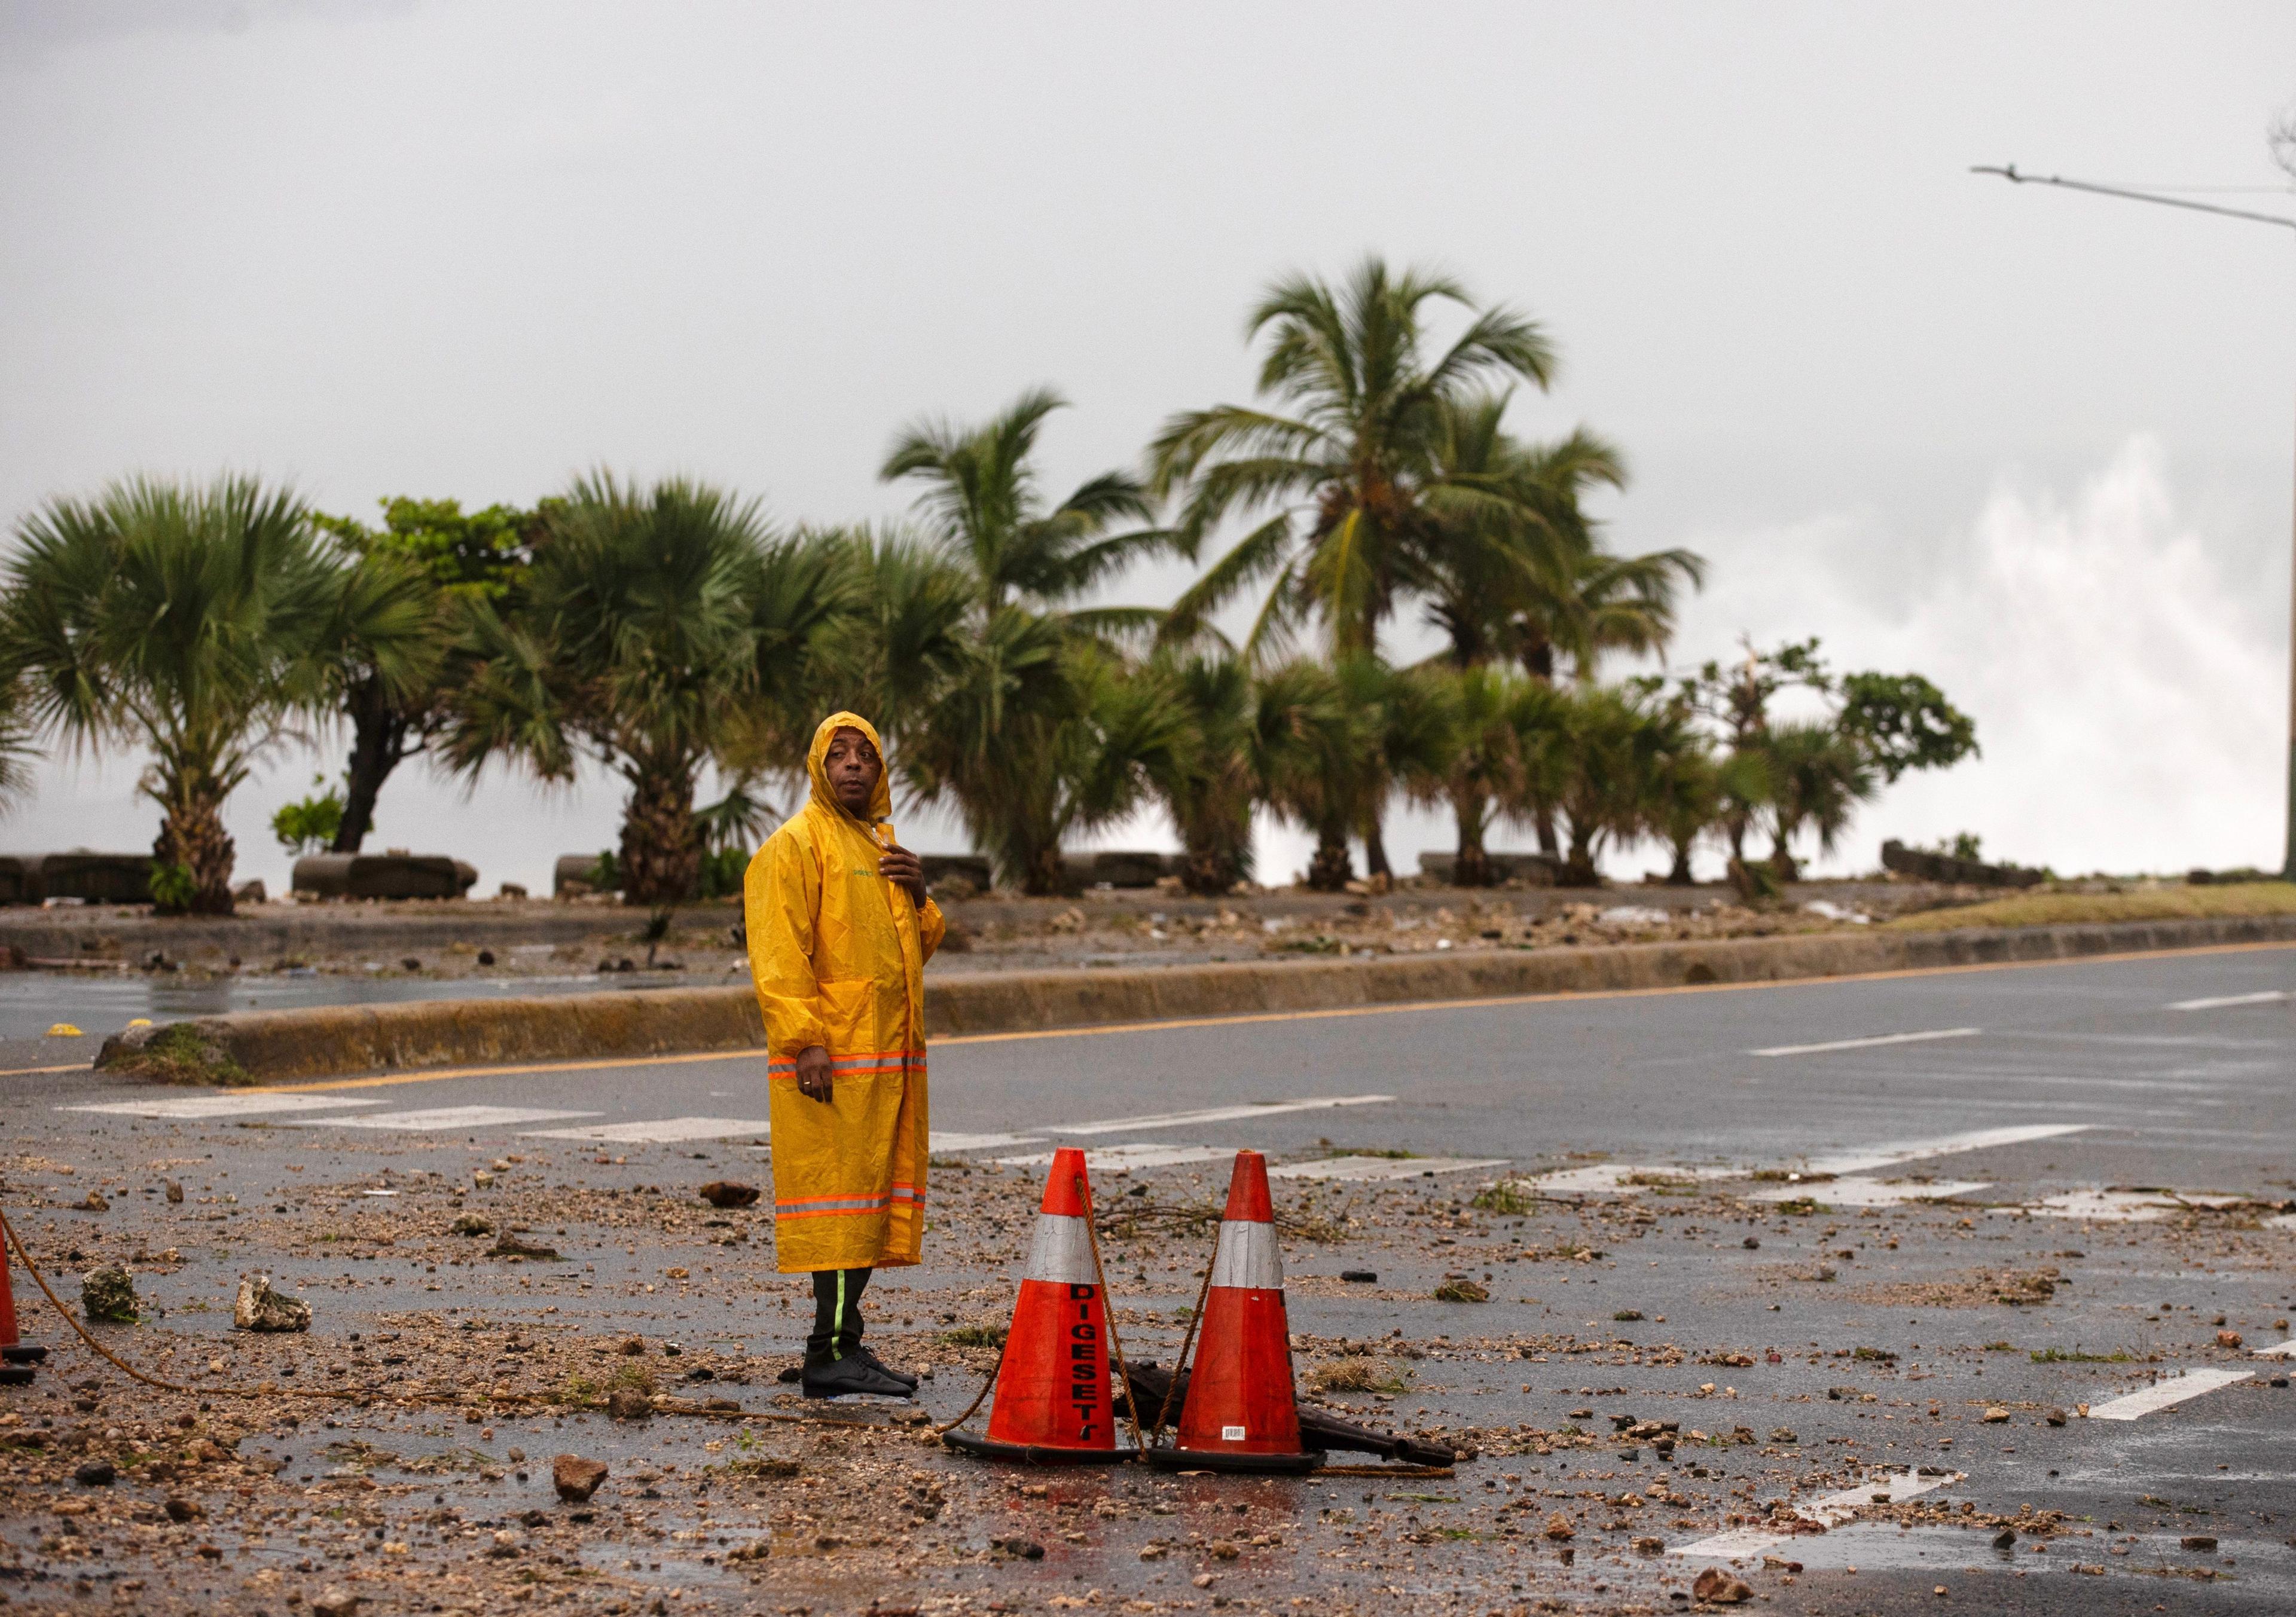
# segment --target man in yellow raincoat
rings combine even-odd
[[[806,1350],[802,1388],[808,1398],[857,1393],[907,1397],[917,1380],[884,1366],[863,1344],[859,1297],[874,1267],[919,1262],[928,1158],[928,1116],[922,969],[944,935],[943,918],[925,891],[920,859],[895,843],[881,740],[868,721],[841,711],[821,722],[808,753],[810,801],[767,840],[747,869],[744,888],[748,949],[767,1038],[775,1235],[779,1270],[813,1273],[817,1317]]]

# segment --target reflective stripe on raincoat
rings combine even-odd
[[[825,773],[825,755],[835,730],[851,727],[882,747],[873,725],[849,712],[824,719],[807,754],[812,794],[806,807],[773,834],[748,867],[744,886],[748,948],[768,1041],[772,1179],[775,1201],[777,1266],[783,1272],[914,1263],[920,1256],[928,1149],[928,1116],[922,970],[944,934],[942,916],[930,899],[919,909],[906,891],[878,873],[878,858],[893,839],[889,788],[882,775],[865,823],[839,804]],[[796,1057],[816,1043],[831,1056],[834,1099],[826,1105],[802,1095],[796,1084]]]

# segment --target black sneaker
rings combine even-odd
[[[864,1345],[852,1349],[848,1357],[859,1359],[890,1379],[901,1383],[913,1393],[920,1384],[918,1376],[885,1365],[867,1346]]]
[[[850,1395],[876,1396],[908,1400],[911,1387],[876,1367],[873,1362],[857,1352],[836,1360],[804,1368],[801,1389],[806,1399],[827,1399]]]

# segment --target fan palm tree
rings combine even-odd
[[[1522,677],[1489,664],[1457,669],[1436,662],[1414,671],[1414,677],[1428,687],[1440,710],[1439,724],[1447,736],[1436,772],[1414,775],[1411,795],[1423,802],[1439,802],[1451,809],[1456,829],[1453,884],[1464,888],[1491,886],[1496,878],[1487,853],[1489,829],[1521,798],[1522,755],[1519,739],[1527,724],[1523,708],[1540,696]]]
[[[1240,657],[1223,654],[1193,656],[1168,669],[1170,690],[1192,731],[1191,745],[1171,755],[1171,766],[1152,778],[1183,844],[1181,879],[1187,891],[1206,895],[1224,894],[1252,873],[1252,812],[1257,802],[1282,802],[1287,781],[1313,769],[1318,758],[1344,744],[1347,718],[1337,682],[1326,668],[1298,661],[1255,676]]]
[[[77,747],[142,746],[152,758],[138,788],[163,811],[153,853],[163,907],[228,915],[234,845],[222,821],[225,803],[297,715],[314,711],[328,690],[324,668],[332,643],[352,636],[368,648],[380,678],[391,686],[413,686],[434,638],[427,599],[407,570],[379,563],[348,565],[316,544],[308,509],[290,491],[228,475],[201,487],[143,478],[113,484],[93,500],[54,499],[21,523],[0,619],[0,666],[21,683],[28,723]]]
[[[1248,334],[1270,338],[1258,383],[1272,408],[1224,404],[1170,417],[1152,445],[1152,491],[1160,496],[1185,488],[1175,543],[1192,559],[1213,529],[1230,518],[1260,519],[1174,604],[1165,633],[1175,639],[1201,632],[1210,615],[1249,588],[1267,590],[1246,649],[1262,656],[1311,622],[1320,622],[1334,654],[1373,654],[1380,629],[1404,596],[1420,586],[1433,520],[1430,499],[1445,480],[1438,453],[1447,404],[1491,380],[1517,380],[1544,388],[1554,369],[1554,353],[1538,323],[1503,306],[1477,310],[1456,281],[1412,271],[1395,275],[1381,259],[1369,257],[1338,291],[1316,278],[1297,274],[1275,283],[1250,317]],[[1466,331],[1433,354],[1425,316],[1431,304],[1454,303],[1472,312]]]
[[[1605,846],[1642,835],[1653,826],[1652,778],[1657,763],[1677,741],[1677,724],[1616,687],[1586,685],[1575,687],[1539,687],[1545,697],[1522,705],[1525,812],[1554,812],[1562,821],[1566,843],[1560,878],[1564,886],[1599,886],[1599,859]]]
[[[626,902],[656,906],[681,902],[694,892],[713,810],[695,808],[696,780],[705,764],[731,763],[734,791],[746,795],[746,765],[761,753],[760,733],[786,738],[810,719],[822,678],[822,652],[847,604],[837,550],[814,535],[771,536],[755,502],[685,478],[668,478],[645,490],[602,472],[578,481],[551,517],[519,609],[506,613],[482,600],[472,607],[473,672],[459,695],[443,754],[456,770],[473,775],[496,756],[521,760],[547,781],[571,781],[578,761],[590,756],[627,784],[619,862]]]
[[[1859,804],[1871,799],[1879,791],[1875,769],[1860,741],[1828,723],[1801,722],[1769,725],[1760,741],[1770,780],[1773,844],[1771,864],[1780,880],[1793,880],[1798,870],[1790,850],[1792,839],[1805,829],[1816,831],[1821,853],[1832,853]]]
[[[1061,849],[1066,837],[1111,823],[1133,809],[1154,777],[1179,772],[1193,739],[1185,712],[1165,681],[1127,670],[1116,654],[1052,616],[1009,607],[988,617],[929,711],[910,728],[899,758],[904,785],[920,803],[952,801],[973,845],[992,858],[1000,878],[1035,896],[1062,892],[1066,885]]]
[[[1148,706],[1123,678],[1122,643],[1152,628],[1158,615],[1145,608],[1080,608],[1077,601],[1136,558],[1168,544],[1168,536],[1144,525],[1151,507],[1138,479],[1117,471],[1091,478],[1054,505],[1042,494],[1032,459],[1042,424],[1064,401],[1039,388],[977,428],[925,421],[903,431],[881,470],[884,480],[916,480],[929,549],[878,551],[876,566],[899,572],[906,617],[885,630],[934,647],[942,672],[925,680],[907,656],[884,656],[887,680],[907,679],[900,768],[909,793],[921,803],[953,802],[976,847],[993,856],[1002,878],[1034,894],[1061,890],[1062,837],[1103,824],[1137,802],[1152,766],[1165,767],[1187,734],[1183,715]]]

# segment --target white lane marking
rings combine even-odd
[[[1195,1111],[1141,1115],[1067,1125],[1045,1125],[1046,1131],[1055,1134],[1092,1135],[1142,1129],[1177,1127],[1232,1121],[1280,1114],[1393,1102],[1395,1097],[1382,1093],[1352,1096],[1306,1098],[1289,1100],[1244,1104]]]
[[[521,1137],[589,1140],[605,1143],[668,1143],[701,1139],[767,1136],[770,1125],[766,1120],[697,1116],[684,1116],[660,1120],[590,1125],[562,1129],[522,1131]]]
[[[2025,1124],[2006,1126],[1810,1159],[1805,1172],[1812,1173],[1829,1173],[1838,1176],[1869,1173],[1874,1170],[1958,1153],[2055,1138],[2087,1130],[2092,1124]]]
[[[1352,1181],[1390,1180],[1439,1175],[1505,1166],[1508,1159],[1468,1159],[1447,1157],[1403,1158],[1348,1156],[1287,1164],[1268,1169],[1269,1178]]]
[[[1087,1170],[1095,1172],[1110,1172],[1215,1161],[1233,1157],[1234,1150],[1228,1147],[1160,1144],[1153,1142],[1128,1142],[1086,1150]],[[1048,1152],[996,1159],[1001,1164],[1017,1166],[1046,1166],[1054,1162],[1054,1153]]]
[[[2296,1229],[2296,1213],[2276,1215],[2263,1221],[2266,1228],[2284,1229]]]
[[[2204,1368],[2182,1372],[2145,1389],[2088,1407],[2087,1418],[2128,1421],[2165,1409],[2226,1385],[2253,1378],[2253,1372]]]
[[[994,1132],[946,1132],[935,1131],[930,1134],[930,1150],[938,1153],[957,1153],[1041,1143],[1041,1137]]]
[[[1836,1206],[1882,1207],[1898,1205],[1910,1202],[1940,1200],[1989,1188],[1989,1181],[1884,1181],[1859,1176],[1849,1176],[1828,1180],[1808,1181],[1768,1187],[1747,1198],[1764,1203],[1792,1201],[1808,1197]]]
[[[1740,1169],[1603,1164],[1582,1168],[1560,1170],[1533,1176],[1528,1182],[1539,1190],[1564,1194],[1635,1196],[1645,1189],[1685,1188],[1702,1181],[1741,1176]]]
[[[2253,1350],[2254,1356],[2264,1358],[2296,1358],[2296,1338],[2273,1345]]]
[[[196,1120],[277,1113],[366,1107],[382,1104],[380,1100],[341,1098],[328,1096],[256,1092],[58,1107],[60,1110],[176,1120]]]
[[[2235,1195],[2133,1190],[2088,1189],[2047,1197],[2029,1205],[1994,1208],[1995,1213],[2024,1213],[2099,1221],[2155,1221],[2177,1212],[2197,1208],[2214,1211],[2243,1205],[2249,1198]]]
[[[524,1123],[600,1115],[591,1111],[478,1106],[468,1106],[362,1115],[356,1117],[296,1119],[297,1127],[335,1126],[411,1131],[444,1131],[496,1128]]]
[[[1955,1028],[1869,1037],[1809,1044],[1764,1048],[1747,1051],[1751,1055],[1772,1058],[1831,1052],[1973,1036],[1983,1031],[1976,1027]]]
[[[1861,1487],[1847,1490],[1796,1506],[1796,1515],[1830,1527],[1847,1520],[1861,1508],[1876,1502],[1899,1502],[1963,1480],[1964,1473],[1925,1474],[1906,1471],[1887,1474]],[[1669,1555],[1724,1558],[1748,1556],[1788,1540],[1795,1535],[1765,1531],[1759,1528],[1740,1528],[1684,1545],[1669,1547]]]
[[[2180,1011],[2193,1011],[2283,1001],[2295,996],[2289,991],[2267,991],[2247,994],[2195,999],[2169,1004],[2166,1009]]]

